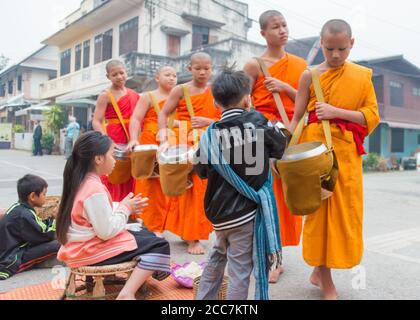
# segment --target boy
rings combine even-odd
[[[179,120],[179,129],[173,131],[178,132],[177,137],[181,144],[187,143],[191,145],[196,142],[189,138],[194,132],[202,133],[212,123],[220,118],[220,113],[214,105],[214,100],[209,82],[212,75],[212,59],[208,54],[201,52],[192,55],[189,70],[192,74],[193,80],[183,86],[189,91],[195,115],[191,118],[189,113],[184,95],[184,90],[182,86],[176,86],[171,92],[159,116],[158,122],[160,131],[159,134],[160,142],[163,148],[168,143],[167,132],[168,117],[176,110],[177,114],[176,120]],[[213,231],[211,225],[205,216],[204,204],[204,197],[207,182],[200,179],[196,174],[192,174],[192,179],[193,185],[183,196],[177,197],[173,197],[169,199],[169,210],[165,225],[165,230],[169,231],[179,236],[188,243],[188,253],[192,255],[204,255],[204,248],[199,240],[208,240],[211,233]],[[186,126],[187,132],[182,129]]]
[[[323,203],[319,210],[306,218],[303,239],[303,255],[306,262],[315,269],[311,277],[312,284],[321,288],[325,299],[334,300],[338,298],[331,274],[331,269],[351,269],[361,262],[363,251],[362,226],[363,216],[362,157],[364,153],[363,144],[364,138],[376,128],[380,121],[377,102],[370,69],[346,61],[354,44],[350,25],[342,20],[331,20],[324,25],[321,34],[321,45],[326,60],[317,69],[326,103],[317,102],[312,83],[311,71],[305,71],[301,79],[296,104],[296,110],[291,129],[295,128],[307,110],[309,114],[309,123],[302,135],[301,142],[318,141],[325,141],[321,120],[330,120],[334,148],[338,162],[339,170],[338,180],[332,197]]]
[[[281,263],[281,248],[278,230],[278,219],[271,181],[269,158],[282,158],[286,143],[286,138],[269,124],[267,119],[259,112],[247,112],[250,105],[250,78],[243,72],[234,72],[226,69],[218,76],[213,85],[213,93],[216,103],[222,111],[222,119],[211,126],[203,136],[198,153],[199,162],[195,167],[201,178],[208,178],[208,186],[205,199],[206,215],[213,225],[217,237],[207,266],[201,278],[198,299],[210,300],[215,299],[222,282],[225,268],[228,263],[229,282],[227,300],[247,300],[250,278],[254,263],[257,282],[256,299],[268,299],[268,267],[278,267]],[[270,243],[270,252],[265,252],[266,244]],[[226,162],[219,162],[220,157],[224,158]],[[262,218],[268,223],[262,226]],[[271,266],[266,265],[267,260],[271,261]],[[244,183],[239,187],[238,180]],[[236,177],[233,182],[230,177]],[[272,228],[265,228],[268,224]],[[271,254],[273,259],[267,258]]]
[[[260,18],[261,35],[263,36],[267,44],[267,49],[261,57],[269,70],[272,78],[265,78],[261,71],[261,67],[256,59],[253,59],[245,65],[245,72],[252,78],[252,94],[254,107],[271,121],[284,123],[274,99],[273,92],[279,93],[289,120],[292,119],[294,112],[294,104],[300,77],[306,68],[306,62],[302,59],[286,52],[285,48],[287,44],[289,36],[289,31],[287,23],[283,15],[279,11],[271,10],[262,14]],[[285,202],[281,179],[276,179],[273,183],[273,188],[276,199],[280,224],[280,232],[283,246],[298,246],[300,242],[302,230],[302,219],[291,214]],[[280,275],[284,271],[282,267],[270,273],[270,282],[275,284],[278,280]]]
[[[55,239],[55,219],[50,219],[43,221],[38,217],[34,209],[44,206],[48,186],[45,180],[39,177],[31,175],[27,175],[18,181],[17,190],[18,190],[19,202],[11,207],[6,213],[5,217],[0,220],[0,280],[5,280],[16,274],[32,268],[36,265],[55,257],[60,247],[59,243]]]
[[[111,82],[110,88],[102,93],[98,98],[97,105],[95,110],[93,122],[92,122],[94,130],[107,135],[113,140],[115,144],[122,145],[126,145],[130,142],[129,130],[130,120],[136,105],[140,97],[136,92],[126,87],[126,82],[127,78],[126,69],[124,63],[118,60],[112,60],[106,64],[107,77]],[[111,184],[106,176],[101,179],[107,187],[111,194],[113,201],[118,202],[122,201],[126,196],[134,191],[134,179],[130,178],[126,183],[117,185]],[[121,120],[111,101],[111,96],[114,97],[119,109]],[[106,127],[103,126],[106,120]]]
[[[133,138],[128,147],[131,150],[140,143],[141,145],[158,144],[157,140],[158,128],[158,112],[164,105],[171,91],[177,84],[177,73],[175,69],[169,66],[164,66],[157,72],[155,80],[159,87],[156,90],[143,94],[136,107],[131,120],[130,127],[130,136]],[[136,180],[135,194],[141,194],[149,199],[150,205],[146,208],[142,214],[142,219],[148,230],[155,233],[158,237],[162,237],[162,233],[164,230],[166,218],[168,211],[168,199],[163,193],[159,177],[151,179]],[[153,99],[157,105],[155,107]],[[143,128],[140,127],[143,122]]]

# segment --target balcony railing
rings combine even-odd
[[[156,72],[163,66],[172,66],[178,71],[179,81],[185,81],[189,80],[190,76],[188,69],[192,53],[182,56],[174,58],[165,56],[151,55],[134,52],[121,57],[126,65],[128,77],[139,83],[139,88],[148,79],[153,78]],[[46,82],[40,86],[40,91],[41,99],[49,99],[70,93],[100,86],[107,83],[105,66],[108,61],[105,61],[89,68]],[[213,60],[213,64],[216,69],[227,64],[231,55],[230,52],[217,49],[206,48],[206,52],[210,54]]]

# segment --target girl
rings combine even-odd
[[[100,177],[111,173],[115,164],[113,156],[114,146],[110,138],[98,132],[91,132],[81,136],[76,143],[71,157],[66,164],[64,175],[63,193],[57,220],[57,237],[62,246],[57,257],[71,268],[86,266],[99,266],[117,264],[133,260],[139,261],[137,266],[118,297],[122,300],[135,300],[135,294],[145,281],[151,276],[158,280],[162,280],[168,277],[170,273],[170,250],[168,242],[145,230],[134,232],[126,230],[128,217],[133,213],[141,212],[147,205],[148,198],[135,197],[130,193],[119,205],[114,211],[111,197],[105,186],[101,182]]]

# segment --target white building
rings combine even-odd
[[[40,85],[45,82],[56,78],[57,73],[56,68],[58,51],[55,47],[45,46],[17,64],[10,67],[0,73],[0,123],[18,123],[30,130],[31,126],[31,120],[41,120],[42,116],[39,108],[32,108],[41,103],[40,90]],[[30,106],[34,112],[22,113],[21,111],[21,116],[16,118],[14,114],[21,110],[29,108]]]
[[[105,75],[105,64],[111,59],[120,58],[126,62],[129,77],[128,86],[142,92],[150,83],[151,75],[162,65],[172,65],[178,70],[181,81],[186,81],[189,76],[186,70],[191,53],[203,49],[212,55],[216,66],[224,65],[229,61],[233,62],[240,56],[244,60],[262,52],[262,46],[246,42],[248,31],[253,22],[248,18],[248,4],[232,0],[86,0],[81,3],[81,7],[62,21],[62,29],[44,41],[44,44],[57,47],[59,52],[58,78],[44,83],[41,87],[41,98],[54,100],[61,104],[74,107],[72,112],[82,123],[90,118],[91,108],[96,97],[109,83]]]

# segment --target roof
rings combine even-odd
[[[396,74],[417,78],[420,78],[420,70],[417,66],[405,59],[403,55],[395,55],[397,56],[392,56],[373,59],[361,60],[356,63],[362,64],[369,67],[374,68],[384,69]]]
[[[286,47],[286,51],[290,53],[300,57],[306,60],[307,60],[308,57],[313,48],[317,43],[319,38],[318,36],[313,36],[315,37],[311,37],[291,40]],[[321,64],[324,60],[324,56],[323,55],[322,50],[319,50],[312,64],[315,65]]]
[[[49,46],[45,45],[43,47],[33,53],[29,56],[24,59],[18,63],[13,65],[6,69],[0,72],[0,77],[3,75],[15,70],[17,68],[20,66],[26,61],[33,57],[39,53],[47,47]]]

